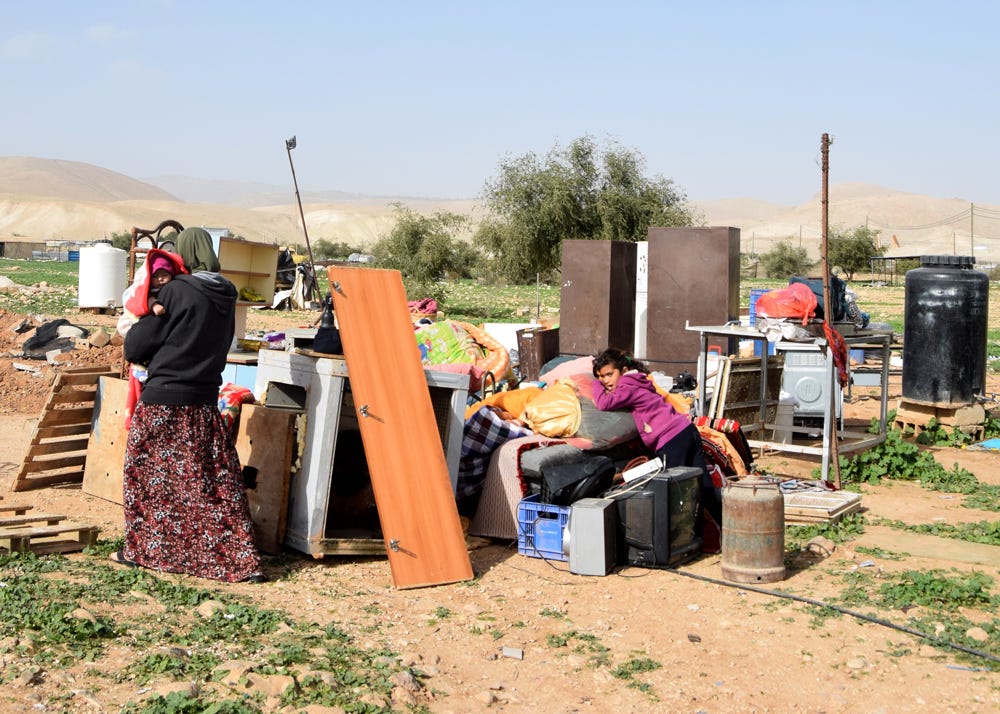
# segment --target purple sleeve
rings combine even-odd
[[[605,391],[603,386],[599,380],[593,380],[592,389],[594,402],[598,409],[605,411],[628,408],[632,407],[631,400],[631,390],[624,384],[620,381],[614,390],[610,392]]]

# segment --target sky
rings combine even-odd
[[[917,194],[1000,205],[1000,94],[998,90],[1000,3],[955,1],[728,2],[544,0],[491,2],[422,0],[280,2],[189,0],[0,0],[0,154],[86,162],[141,179],[167,175],[293,185],[285,139],[298,137],[292,160],[301,191],[341,190],[376,196],[476,199],[506,160],[565,148],[576,138],[590,136],[601,146],[628,149],[644,159],[646,176],[670,178],[691,200],[751,198],[789,206],[805,203],[822,189],[821,141],[830,134],[829,183],[862,182]]]

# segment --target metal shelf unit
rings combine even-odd
[[[751,446],[755,448],[821,456],[821,477],[827,479],[829,472],[831,444],[834,437],[838,439],[839,453],[844,454],[867,449],[884,441],[887,433],[888,386],[891,334],[857,333],[843,338],[848,348],[862,346],[881,349],[882,358],[881,362],[879,434],[874,435],[864,432],[848,431],[837,427],[838,422],[832,410],[833,396],[841,394],[833,355],[825,339],[817,337],[813,343],[824,355],[828,393],[832,396],[826,402],[823,414],[823,437],[821,446],[779,442],[774,440],[750,438],[751,434],[779,431],[808,432],[807,428],[775,424],[766,422],[767,348],[762,344],[761,352],[761,410],[759,423],[742,426]],[[754,328],[740,325],[706,326],[686,325],[686,329],[700,333],[700,355],[697,378],[697,401],[700,414],[704,414],[707,402],[705,371],[710,336],[723,337],[766,342],[766,336]]]

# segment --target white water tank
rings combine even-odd
[[[104,242],[81,248],[79,258],[79,274],[78,307],[83,308],[97,308],[120,307],[123,293],[127,285],[126,278],[126,262],[127,252]]]

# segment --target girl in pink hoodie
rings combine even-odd
[[[676,411],[673,407],[656,389],[645,365],[622,350],[610,348],[594,357],[592,393],[594,403],[601,411],[620,410],[631,411],[640,436],[644,444],[663,461],[665,469],[681,466],[691,466],[701,469],[701,502],[718,525],[722,523],[721,490],[715,487],[707,470],[700,433],[689,417]]]

